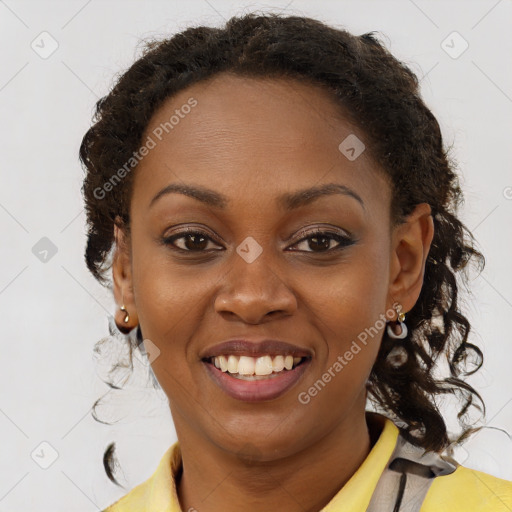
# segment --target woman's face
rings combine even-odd
[[[163,104],[149,123],[143,142],[150,149],[136,168],[131,206],[131,252],[125,262],[119,257],[114,267],[116,293],[138,317],[145,340],[160,350],[151,366],[169,400],[178,436],[193,435],[235,454],[249,444],[265,459],[285,456],[316,442],[354,416],[362,417],[366,398],[365,385],[379,348],[387,313],[399,297],[398,265],[389,218],[391,195],[389,185],[363,150],[364,135],[335,115],[335,105],[322,89],[296,81],[251,79],[222,74],[205,83],[193,85]],[[213,356],[233,356],[230,368],[234,376],[215,367]],[[278,371],[288,354],[301,359],[296,369]],[[288,344],[257,345],[261,340],[277,340]],[[251,379],[254,367],[266,375]],[[182,188],[166,193],[158,194],[171,185]],[[246,340],[245,344],[218,345],[235,340]]]

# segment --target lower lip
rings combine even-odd
[[[291,370],[284,370],[280,373],[270,378],[251,381],[243,380],[232,377],[226,372],[223,372],[212,364],[207,362],[202,362],[206,367],[209,374],[220,388],[228,395],[238,400],[253,402],[254,401],[267,401],[277,398],[282,395],[298,382],[306,370],[311,360],[307,359],[295,368]]]

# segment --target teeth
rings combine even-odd
[[[270,375],[273,370],[272,357],[268,356],[263,356],[256,359],[255,364],[255,375]]]
[[[255,365],[254,358],[245,356],[241,356],[239,359],[238,366],[238,373],[242,375],[253,375],[255,372]]]
[[[279,355],[272,357],[268,355],[255,358],[249,356],[221,355],[212,358],[213,365],[223,372],[248,376],[254,375],[259,376],[271,375],[273,373],[278,373],[284,370],[291,370],[303,359],[300,357],[294,357],[291,355]]]
[[[238,362],[239,358],[231,354],[228,358],[227,367],[227,371],[230,373],[238,373]]]
[[[278,372],[282,371],[283,370],[285,366],[284,361],[284,356],[280,355],[274,357],[272,364],[273,364],[273,371]]]
[[[214,360],[218,360],[220,365],[220,368],[222,372],[226,372],[228,368],[228,364],[227,359],[225,356],[220,356]]]

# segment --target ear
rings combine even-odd
[[[127,333],[138,325],[138,318],[135,305],[133,289],[131,266],[131,257],[129,243],[121,221],[117,216],[114,225],[114,232],[115,246],[112,265],[113,288],[114,296],[117,306],[115,316],[115,321],[117,326],[121,332]],[[120,309],[123,304],[126,309],[126,312]],[[128,322],[124,321],[128,313]]]
[[[430,205],[426,203],[420,203],[407,218],[405,222],[397,226],[393,231],[390,264],[389,302],[388,309],[395,302],[400,302],[405,313],[412,309],[418,299],[422,288],[426,261],[434,234],[434,225]]]

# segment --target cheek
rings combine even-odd
[[[208,281],[203,278],[204,271],[193,265],[178,264],[171,258],[171,249],[158,244],[148,236],[139,235],[135,237],[132,252],[132,265],[134,292],[137,310],[142,324],[148,332],[152,330],[163,334],[167,329],[171,335],[175,329],[179,329],[188,323],[185,319],[192,311],[190,306],[200,307]]]
[[[345,264],[339,266],[323,283],[324,287],[315,287],[316,291],[308,295],[309,306],[314,313],[311,317],[311,321],[316,323],[317,328],[322,334],[324,348],[317,353],[321,372],[332,368],[331,373],[345,376],[334,380],[348,382],[350,386],[357,386],[366,379],[376,358],[385,327],[385,312],[388,289],[387,255],[383,244],[373,243],[359,248]]]
[[[151,340],[160,350],[159,358],[152,363],[159,381],[161,376],[156,372],[160,371],[164,382],[169,379],[166,373],[172,371],[172,375],[184,378],[190,373],[187,363],[192,363],[193,354],[188,350],[190,341],[201,322],[201,314],[205,309],[209,300],[207,290],[207,282],[197,270],[180,268],[167,256],[165,248],[144,248],[141,243],[138,249],[133,249],[133,278],[136,307],[144,337]],[[147,245],[153,243],[145,241]]]
[[[366,383],[378,353],[385,326],[383,318],[384,309],[379,307],[379,287],[364,272],[359,276],[354,272],[349,279],[343,281],[344,286],[327,298],[322,296],[320,314],[313,320],[324,344],[317,347],[313,370],[307,380],[303,383],[298,391],[297,398],[301,404],[308,404],[315,417],[321,415],[327,424],[338,421],[355,402],[366,402]]]

